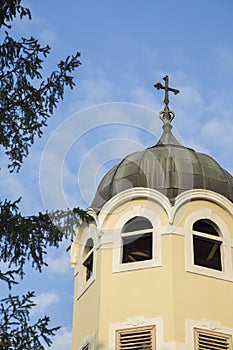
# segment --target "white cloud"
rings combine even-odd
[[[53,256],[49,256],[46,258],[46,262],[48,265],[48,270],[56,274],[65,274],[69,272],[70,272],[70,257],[68,253],[65,253],[58,257]],[[69,244],[67,241],[67,248]]]
[[[174,101],[174,104],[171,105],[171,109],[174,109],[176,116],[175,120],[173,124],[176,124],[178,131],[186,137],[198,132],[199,128],[200,128],[203,116],[205,113],[205,103],[203,98],[200,92],[195,89],[188,86],[179,86],[179,89],[182,91]]]
[[[228,74],[233,72],[233,51],[231,48],[222,46],[215,48],[214,54],[217,59],[217,63],[215,68],[220,71]]]
[[[26,190],[22,183],[20,177],[19,178],[18,174],[10,174],[8,170],[6,168],[2,168],[1,171],[1,183],[0,181],[1,186],[1,190],[2,196],[5,191],[7,191],[7,196],[10,198],[14,199],[14,200],[23,195],[24,195]]]
[[[40,169],[41,173],[40,187],[45,209],[64,208],[78,206],[87,207],[93,198],[97,183],[96,177],[100,173],[100,169],[106,168],[105,164],[114,159],[120,159],[132,152],[145,147],[146,137],[141,135],[143,131],[155,136],[153,146],[162,133],[162,124],[158,117],[158,111],[164,107],[161,101],[162,91],[159,97],[150,89],[140,86],[129,89],[127,97],[142,105],[136,105],[128,103],[109,103],[93,106],[85,110],[81,110],[60,124],[51,136],[44,150],[43,159]],[[223,109],[224,101],[220,102],[214,95],[207,104],[199,90],[193,88],[194,84],[183,72],[179,71],[172,74],[182,83],[178,87],[182,92],[171,101],[171,108],[175,110],[177,116],[173,124],[173,132],[182,143],[211,154],[216,144],[221,148],[224,158],[229,157],[232,146],[231,137],[231,123],[227,122],[229,111]],[[36,144],[29,157],[25,162],[20,174],[9,175],[7,171],[2,171],[1,191],[6,193],[6,197],[23,196],[22,204],[28,214],[32,214],[38,208],[43,211],[38,192],[38,171],[40,152]],[[100,71],[97,78],[82,80],[79,86],[81,105],[88,105],[109,100],[120,95],[119,88],[102,77]],[[213,116],[222,115],[225,119],[225,126],[222,128],[222,121],[213,121]],[[187,140],[183,141],[179,133]],[[188,86],[183,83],[188,80]],[[77,178],[81,173],[81,180]],[[225,138],[220,138],[221,133]]]
[[[105,167],[105,171],[109,170],[107,166],[107,170],[105,165],[113,160],[117,160],[117,163],[127,155],[133,152],[144,149],[143,145],[139,142],[130,139],[131,135],[130,136],[126,134],[126,138],[113,138],[107,141],[100,143],[86,154],[81,163],[79,168],[78,179],[78,183],[82,196],[86,202],[90,204],[94,197],[99,179],[99,173],[103,171]],[[92,167],[92,171],[90,171],[90,166]]]
[[[159,99],[158,98],[152,89],[149,90],[144,88],[145,87],[135,87],[130,90],[131,95],[135,102],[140,104],[146,107],[152,108],[158,111],[160,111],[161,107],[161,103],[159,103]]]
[[[44,23],[45,27],[45,28],[40,30],[39,35],[40,39],[47,45],[47,44],[53,47],[57,42],[59,40],[55,31],[50,28],[49,27],[48,23]]]
[[[207,143],[210,149],[214,151],[221,163],[224,163],[224,166],[228,168],[232,167],[232,155],[233,141],[232,137],[233,133],[233,121],[231,120],[222,118],[220,119],[213,118],[204,124],[201,130],[200,134],[200,138],[203,142],[207,140]]]
[[[43,159],[43,162],[40,168],[40,187],[41,195],[43,199],[46,210],[51,210],[55,208],[64,209],[71,207],[63,186],[63,180],[71,184],[75,182],[75,175],[69,169],[64,162],[66,155],[64,154],[57,154],[51,150],[51,151],[47,150],[46,155]]]
[[[49,307],[51,305],[58,302],[59,300],[59,298],[57,294],[53,292],[49,292],[47,293],[42,293],[38,295],[34,298],[34,303],[35,301],[36,305],[32,310],[32,312],[33,314],[38,313],[44,313]]]
[[[40,154],[39,150],[34,147],[30,150],[29,158],[26,158],[19,172],[10,173],[6,166],[1,168],[0,177],[0,187],[1,197],[9,199],[13,201],[22,196],[19,206],[24,216],[25,215],[31,215],[43,210],[40,199],[39,194],[39,188],[38,171],[40,158]]]
[[[106,79],[102,78],[97,78],[93,79],[89,78],[90,79],[84,79],[80,82],[79,87],[79,98],[78,108],[83,108],[101,103],[103,103],[111,101],[116,99],[117,93],[117,87]]]
[[[90,183],[93,189],[91,197],[92,200],[95,190],[96,181],[92,181],[91,176],[95,175],[103,164],[116,158],[122,158],[129,153],[144,147],[141,133],[149,133],[150,136],[156,133],[158,129],[157,125],[160,124],[159,129],[159,137],[161,134],[161,124],[154,116],[154,111],[148,108],[138,105],[126,103],[109,103],[91,107],[81,111],[72,116],[59,126],[51,136],[43,152],[43,158],[40,167],[40,186],[41,192],[46,208],[65,208],[79,205],[79,201],[78,194],[79,188],[84,192],[90,192]],[[77,179],[77,175],[84,163],[87,163],[87,167],[83,177],[84,183]],[[90,197],[88,197],[87,206],[90,204]],[[137,142],[140,147],[134,147]],[[96,152],[101,148],[101,152]],[[90,165],[92,170],[90,173]]]
[[[57,333],[55,337],[53,339],[53,343],[51,347],[45,349],[52,350],[66,350],[71,348],[71,338],[72,332],[67,329],[68,328],[62,327]]]

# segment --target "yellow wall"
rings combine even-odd
[[[233,219],[231,214],[225,209],[216,204],[206,200],[198,200],[186,203],[177,211],[173,225],[174,231],[169,234],[169,219],[165,210],[153,200],[136,199],[127,204],[118,207],[109,215],[104,220],[101,232],[110,237],[117,222],[125,212],[129,211],[136,207],[146,208],[155,212],[160,221],[160,228],[164,231],[161,237],[162,245],[162,266],[113,273],[113,247],[111,242],[99,247],[97,253],[96,279],[80,298],[75,297],[74,302],[73,335],[72,350],[78,350],[82,341],[89,335],[95,333],[95,344],[101,344],[102,348],[108,349],[109,339],[109,328],[110,324],[126,321],[128,317],[144,316],[146,318],[153,318],[162,317],[164,321],[164,342],[174,341],[186,343],[185,326],[186,319],[200,320],[205,319],[220,321],[224,326],[233,328],[233,317],[232,313],[233,307],[233,282],[186,271],[185,254],[187,254],[185,243],[185,228],[187,224],[187,219],[193,212],[202,210],[219,216],[227,226],[233,239]],[[74,284],[78,282],[76,276]]]

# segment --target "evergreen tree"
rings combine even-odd
[[[32,19],[30,9],[23,7],[20,0],[0,0],[0,31],[3,36],[3,40],[0,44],[0,143],[9,160],[8,167],[10,172],[19,171],[21,165],[36,137],[41,137],[47,120],[52,116],[59,101],[63,99],[65,87],[73,89],[74,85],[72,72],[81,64],[79,60],[80,53],[67,57],[59,62],[56,69],[45,79],[42,74],[44,61],[51,51],[49,46],[42,47],[37,39],[33,37],[16,40],[10,35],[12,23],[16,17]],[[77,217],[82,217],[85,221],[87,217],[85,212],[78,208],[68,211],[57,210],[52,213],[42,213],[28,217],[22,215],[18,206],[20,198],[12,202],[6,199],[0,199],[0,261],[5,263],[6,269],[0,272],[0,283],[6,283],[10,291],[14,285],[24,276],[24,265],[29,260],[33,266],[41,272],[43,265],[47,265],[44,260],[47,247],[58,247],[63,238],[69,236],[75,226]],[[51,338],[59,327],[50,328],[47,315],[32,325],[30,318],[30,311],[34,305],[34,292],[28,292],[22,296],[9,295],[0,301],[0,350],[20,350],[35,349],[43,350],[45,345],[51,346]]]

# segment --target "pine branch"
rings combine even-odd
[[[48,78],[44,80],[42,78],[42,72],[44,60],[50,53],[50,46],[42,47],[37,40],[32,37],[28,39],[23,38],[16,42],[6,31],[5,41],[0,46],[0,143],[5,148],[5,152],[10,161],[9,167],[10,171],[19,170],[24,158],[28,155],[30,146],[33,144],[36,136],[41,137],[47,120],[51,117],[59,101],[63,99],[64,95],[65,87],[72,89],[75,85],[73,77],[71,74],[81,63],[79,60],[80,54],[79,52],[72,56],[68,56],[65,60],[60,62],[57,66],[57,70],[52,72]]]
[[[21,297],[9,295],[7,298],[0,300],[0,350],[30,350],[32,349],[45,350],[44,344],[49,346],[52,344],[51,337],[55,335],[56,331],[61,327],[48,328],[50,320],[47,316],[40,318],[33,324],[30,321],[30,311],[36,305],[33,300],[35,296],[34,292],[29,292]]]
[[[24,266],[26,261],[30,260],[33,267],[42,272],[42,265],[46,265],[45,258],[47,247],[58,247],[60,242],[65,238],[71,237],[78,222],[79,217],[86,221],[89,221],[89,215],[84,211],[78,208],[71,210],[59,210],[49,213],[34,215],[26,217],[22,216],[18,207],[20,199],[12,203],[9,201],[0,202],[0,225],[1,229],[0,236],[0,260],[8,264],[9,268],[15,267],[14,274],[17,271],[21,278],[23,278],[24,272]],[[5,282],[6,280],[7,276],[5,276]]]

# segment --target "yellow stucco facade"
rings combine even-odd
[[[233,336],[233,203],[221,195],[207,190],[190,190],[179,195],[172,205],[164,195],[155,190],[140,188],[134,188],[119,193],[108,201],[97,215],[93,210],[88,211],[93,218],[89,225],[83,223],[77,231],[71,250],[71,263],[74,268],[74,278],[75,282],[73,319],[72,350],[92,349],[111,350],[118,349],[117,340],[117,332],[124,329],[135,330],[145,327],[155,326],[155,338],[153,347],[145,347],[141,345],[140,349],[173,350],[186,350],[199,349],[194,343],[194,332],[196,328],[213,333]],[[124,224],[135,217],[146,217],[152,224],[152,257],[147,260],[122,263],[122,229]],[[194,235],[193,224],[199,220],[208,220],[214,223],[219,229],[215,244],[220,250],[221,269],[202,266],[195,263],[193,240]],[[92,243],[87,251],[85,249],[86,243],[91,237]],[[233,349],[229,339],[229,347],[215,349]],[[89,255],[85,261],[85,253]]]

